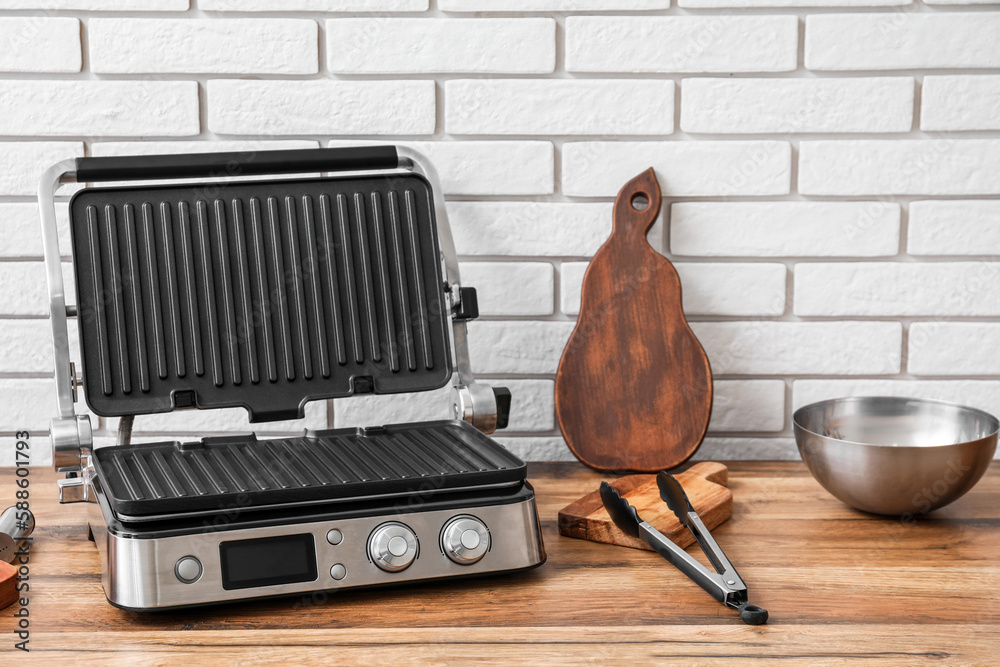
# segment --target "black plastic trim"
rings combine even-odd
[[[78,182],[90,182],[238,176],[386,169],[398,168],[398,156],[395,146],[355,147],[181,154],[130,156],[84,157],[76,158],[76,177]]]

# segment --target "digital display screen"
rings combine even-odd
[[[229,590],[313,581],[317,579],[316,553],[313,535],[308,533],[294,535],[224,542],[220,544],[220,551],[223,588]]]

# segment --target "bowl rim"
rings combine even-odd
[[[870,447],[885,448],[890,445],[863,442],[832,437],[818,433],[804,426],[800,421],[800,414],[809,409],[826,404],[849,403],[875,399],[883,400],[915,402],[940,405],[956,408],[985,417],[992,423],[991,431],[980,438],[968,441],[935,445],[894,445],[891,449],[926,449],[970,444],[997,437],[1000,432],[1000,420],[995,416],[987,411],[950,401],[902,396],[872,395],[868,396],[852,396],[821,400],[803,406],[795,410],[792,417],[793,431],[800,431],[841,443]],[[796,445],[800,444],[796,436]]]

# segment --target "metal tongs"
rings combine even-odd
[[[689,529],[714,567],[717,572],[711,572],[694,558],[638,516],[637,511],[608,482],[602,482],[600,492],[603,503],[616,526],[628,535],[641,539],[720,602],[739,611],[741,620],[750,625],[760,625],[768,620],[768,611],[748,603],[748,588],[691,505],[680,483],[670,474],[661,471],[656,477],[661,498],[675,514],[682,525]]]

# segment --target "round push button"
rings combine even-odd
[[[192,556],[185,556],[178,560],[175,566],[175,574],[178,580],[184,583],[188,584],[196,582],[201,576],[203,572],[203,568],[201,562],[196,558]]]
[[[461,543],[464,548],[470,550],[476,549],[480,545],[481,541],[479,533],[472,529],[463,531],[461,538]]]
[[[418,551],[418,544],[416,536],[411,529],[402,524],[393,522],[380,525],[374,530],[369,539],[368,549],[370,558],[380,569],[390,572],[397,572],[406,568],[416,559]]]
[[[336,529],[330,529],[327,534],[327,540],[329,544],[334,545],[339,545],[343,540],[343,534],[340,530]]]
[[[400,557],[404,556],[407,550],[407,543],[404,537],[397,536],[391,538],[388,542],[387,546],[390,554],[395,557]]]
[[[342,564],[339,563],[332,566],[330,572],[331,577],[335,580],[339,581],[345,578],[347,573],[346,567]]]
[[[463,565],[470,565],[479,561],[487,552],[490,546],[490,534],[485,524],[477,518],[470,516],[459,516],[451,519],[443,528],[441,534],[441,545],[444,552],[453,562]]]

